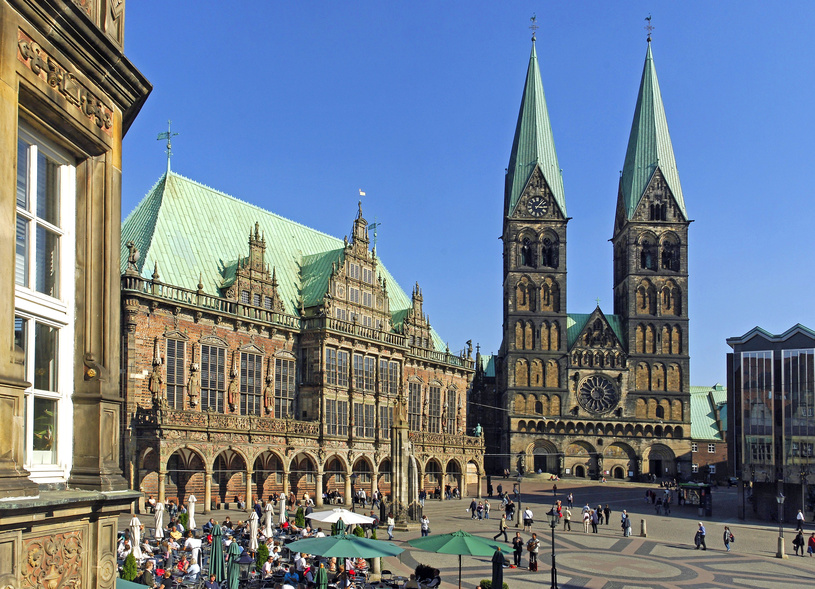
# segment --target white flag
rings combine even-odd
[[[366,196],[366,193],[360,189],[359,190],[359,195],[362,196]]]

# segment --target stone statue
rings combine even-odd
[[[154,367],[149,379],[148,387],[152,395],[154,403],[160,398],[163,397],[163,382],[164,384],[163,376],[161,372],[161,360],[157,362],[154,361]]]
[[[426,395],[423,402],[423,408],[422,419],[423,423],[422,427],[425,429],[429,426],[429,399],[427,395]]]
[[[448,420],[448,404],[446,400],[443,406],[441,418],[442,430],[446,432]]]
[[[457,417],[457,433],[462,434],[464,433],[464,407],[463,396],[459,398],[459,405]]]
[[[239,383],[237,377],[235,376],[230,383],[227,392],[227,400],[230,410],[234,411],[238,402],[239,392]]]
[[[201,389],[200,384],[200,380],[199,367],[197,363],[193,363],[190,368],[190,375],[188,381],[188,395],[191,408],[192,407],[196,407],[200,400],[200,393]]]
[[[407,399],[404,394],[399,396],[396,405],[396,425],[403,425],[409,421],[408,414]]]
[[[480,423],[476,425],[474,429],[474,436],[479,437],[481,437],[483,431],[481,426]]]
[[[266,385],[263,390],[263,404],[265,411],[267,415],[271,415],[273,411],[274,398],[273,381],[271,377],[267,376],[266,380],[265,378]]]

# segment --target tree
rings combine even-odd
[[[257,551],[256,562],[256,568],[259,573],[262,568],[264,563],[268,560],[269,554],[269,549],[266,543],[261,543],[258,547]]]
[[[126,558],[124,562],[121,574],[121,578],[127,581],[131,581],[135,580],[138,575],[138,569],[135,557],[131,552]]]

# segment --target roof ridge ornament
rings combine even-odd
[[[167,166],[167,175],[169,175],[170,169],[170,161],[172,153],[171,148],[171,138],[180,134],[171,132],[171,120],[168,120],[168,130],[165,132],[159,133],[156,140],[166,140]]]
[[[536,32],[539,27],[537,23],[536,13],[534,13],[530,19],[531,25],[530,23],[529,29],[532,30],[532,35],[531,40],[534,44],[536,41]]]
[[[644,19],[648,22],[647,23],[645,27],[644,27],[647,32],[647,42],[651,44],[652,36],[652,31],[656,27],[653,27],[651,23],[652,19],[652,17],[650,13],[649,12],[649,16]]]

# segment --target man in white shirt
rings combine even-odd
[[[316,533],[315,532],[315,537],[326,537],[325,533],[323,532],[321,527],[318,527]]]
[[[523,517],[524,531],[531,532],[531,527],[533,520],[533,513],[528,506],[523,513]]]
[[[199,556],[202,544],[202,540],[194,537],[192,529],[186,533],[186,539],[183,550],[190,553],[189,559],[192,564],[197,565],[199,561]]]

